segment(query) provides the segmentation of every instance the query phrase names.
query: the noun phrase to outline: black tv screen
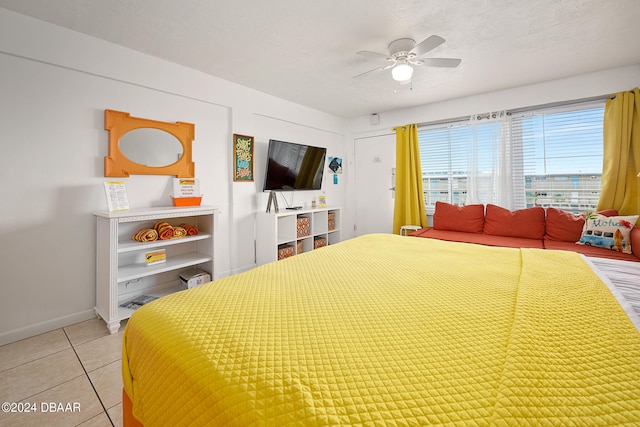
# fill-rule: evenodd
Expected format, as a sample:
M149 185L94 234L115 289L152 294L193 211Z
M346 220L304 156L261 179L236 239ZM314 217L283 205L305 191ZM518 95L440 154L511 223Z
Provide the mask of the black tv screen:
M326 153L326 148L317 147L301 144L270 139L269 143L267 164L265 178L264 191L274 190L275 191L320 190L322 182Z

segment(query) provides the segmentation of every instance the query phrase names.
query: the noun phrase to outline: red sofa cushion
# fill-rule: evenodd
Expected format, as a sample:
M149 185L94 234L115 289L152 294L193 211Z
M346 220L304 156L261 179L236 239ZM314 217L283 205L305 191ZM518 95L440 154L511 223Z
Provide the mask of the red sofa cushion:
M618 216L618 211L614 209L605 209L607 210L598 211L595 213L605 216L610 217L614 216Z
M545 240L551 240L569 242L575 243L580 239L585 221L584 215L575 215L549 206L546 210L546 225Z
M431 230L434 228L430 227L426 227L415 231L409 234L409 236L416 237L428 237L426 234Z
M478 244L489 246L495 246L515 248L531 248L544 249L543 242L541 239L532 239L504 236L489 235L482 233L472 233L443 230L437 230L433 228L424 228L411 234L411 236L418 237L431 238L448 241Z
M631 234L631 245L633 254L639 259L640 259L640 226L636 226L632 229Z
M436 202L436 207L434 215L434 229L474 233L482 233L484 225L484 205L480 204L475 204L464 206L457 206L442 202Z
M545 210L541 207L535 207L513 211L494 205L488 203L486 210L484 229L484 233L492 235L524 238L531 239L543 239L545 232Z
M544 238L551 240L571 242L576 242L580 239L583 229L585 221L584 215L577 215L558 209L549 206L546 210L546 229ZM618 211L614 209L607 209L596 213L609 217L618 215Z
M545 249L550 250L564 250L577 252L590 257L604 258L638 262L640 259L633 254L628 254L615 251L604 248L602 248L591 246L586 246L564 241L546 240L545 239L544 244Z

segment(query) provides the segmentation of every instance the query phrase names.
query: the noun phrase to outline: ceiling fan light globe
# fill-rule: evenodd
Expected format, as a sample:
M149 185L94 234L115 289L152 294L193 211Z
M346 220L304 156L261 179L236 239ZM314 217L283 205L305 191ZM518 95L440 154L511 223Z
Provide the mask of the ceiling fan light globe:
M413 72L413 68L409 64L405 63L400 63L395 66L392 70L392 76L395 81L402 82L410 80Z

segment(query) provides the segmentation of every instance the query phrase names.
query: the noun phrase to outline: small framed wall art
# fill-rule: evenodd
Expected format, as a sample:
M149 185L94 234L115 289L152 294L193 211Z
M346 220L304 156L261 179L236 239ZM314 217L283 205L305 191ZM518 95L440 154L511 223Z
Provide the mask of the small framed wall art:
M234 181L249 182L254 182L254 137L245 135L233 134L233 141L234 163Z

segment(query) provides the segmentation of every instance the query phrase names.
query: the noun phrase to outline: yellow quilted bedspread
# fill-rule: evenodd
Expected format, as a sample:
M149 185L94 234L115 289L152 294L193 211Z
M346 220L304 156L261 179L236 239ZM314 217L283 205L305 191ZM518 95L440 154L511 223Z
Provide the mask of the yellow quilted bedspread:
M640 425L640 336L610 292L577 253L488 247L390 235L367 235L261 267L155 301L138 310L127 324L123 349L124 388L133 401L134 415L148 427L164 425L284 426L385 425L538 426Z

